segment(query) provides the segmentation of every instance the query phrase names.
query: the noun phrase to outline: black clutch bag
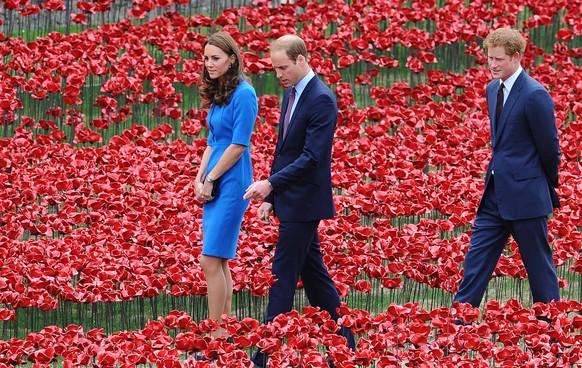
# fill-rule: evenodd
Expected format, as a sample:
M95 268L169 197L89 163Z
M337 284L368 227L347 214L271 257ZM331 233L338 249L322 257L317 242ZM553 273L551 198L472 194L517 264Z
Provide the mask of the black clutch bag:
M214 199L215 198L219 195L220 179L219 177L218 179L217 179L213 181L213 185L211 193L211 195Z

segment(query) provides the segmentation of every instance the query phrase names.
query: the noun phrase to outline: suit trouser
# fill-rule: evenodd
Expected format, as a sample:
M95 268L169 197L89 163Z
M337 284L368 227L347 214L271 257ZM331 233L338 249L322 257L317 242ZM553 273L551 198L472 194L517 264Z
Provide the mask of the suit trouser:
M534 303L539 302L547 303L553 300L559 300L559 289L556 271L550 246L548 242L548 220L547 216L518 220L505 220L500 216L495 191L495 185L493 175L487 185L473 227L470 245L464 261L464 277L459 290L452 302L466 302L475 307L479 307L489 281L510 235L514 238L518 245L523 262L527 272Z
M300 276L307 296L311 305L316 306L329 312L332 318L337 321L339 314L336 309L340 306L340 299L336 288L323 262L317 230L320 220L305 222L281 222L279 226L279 236L276 247L272 268L272 272L277 281L270 288L269 299L265 319L267 323L273 320L277 315L289 312L293 309L293 304L297 283ZM349 329L342 327L339 333L347 339L349 346L353 349L355 345L355 340ZM259 352L253 358L253 362L260 366L266 367L266 355Z

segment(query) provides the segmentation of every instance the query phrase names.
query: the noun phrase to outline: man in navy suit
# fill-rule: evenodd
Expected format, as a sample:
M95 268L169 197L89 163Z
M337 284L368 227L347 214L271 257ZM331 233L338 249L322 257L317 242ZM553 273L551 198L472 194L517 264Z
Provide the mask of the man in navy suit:
M560 206L555 189L558 185L558 169L561 154L554 114L554 103L546 89L523 70L520 64L527 43L518 31L506 27L491 32L483 43L487 54L489 67L494 79L486 88L491 134L492 156L487 170L484 194L481 200L473 227L470 245L464 264L464 278L453 302L467 302L475 307L479 306L495 267L510 235L514 238L518 245L528 275L533 301L546 303L559 298L559 287L551 249L548 240L548 216L553 212L553 208Z
M274 158L269 178L249 185L244 199L264 200L258 211L258 218L264 223L269 223L272 211L279 220L279 237L276 245L272 271L277 280L270 290L265 322L272 321L277 315L291 311L298 279L301 278L306 294L311 304L329 312L334 321L340 318L337 309L340 305L339 295L322 259L318 234L318 226L321 220L335 217L331 175L332 144L338 113L336 100L332 91L317 77L308 64L306 46L302 39L293 35L285 35L271 44L271 60L278 78L287 89L283 100L279 132ZM355 348L354 338L349 329L342 328L340 332L347 340L350 347ZM266 355L260 352L253 357L253 362L260 367L266 366Z

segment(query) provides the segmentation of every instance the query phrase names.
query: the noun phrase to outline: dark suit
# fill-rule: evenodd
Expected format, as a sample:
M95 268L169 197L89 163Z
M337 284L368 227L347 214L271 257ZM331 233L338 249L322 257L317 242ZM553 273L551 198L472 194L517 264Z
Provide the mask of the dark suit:
M277 280L270 290L265 322L272 321L277 315L291 311L297 283L300 276L306 293L311 304L329 312L336 321L340 317L336 310L341 305L337 290L323 262L317 230L320 220L335 217L335 211L332 188L331 171L332 144L337 118L337 105L334 93L315 75L308 83L299 98L285 134L280 130L269 180L273 189L265 201L273 204L273 211L280 221L278 238L272 269ZM257 353L252 360L259 366L266 366L265 354ZM283 99L281 115L281 127L286 112L289 95L288 90ZM348 329L343 328L341 332L348 340L349 345L353 348L355 344L353 336Z
M548 217L559 204L555 189L558 185L558 166L560 162L560 150L554 114L554 104L546 89L523 70L517 78L503 107L498 123L494 120L499 80L492 81L486 89L491 128L492 148L492 157L487 170L485 189L473 227L471 242L464 264L464 278L454 301L467 302L475 307L479 306L492 274L510 234L517 242L528 276L534 302L546 302L559 299L559 288L551 250L548 240L547 225Z

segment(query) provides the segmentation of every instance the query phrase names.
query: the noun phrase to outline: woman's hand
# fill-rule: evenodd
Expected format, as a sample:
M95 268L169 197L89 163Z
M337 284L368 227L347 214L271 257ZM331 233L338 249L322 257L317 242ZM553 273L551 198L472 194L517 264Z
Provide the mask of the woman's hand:
M200 201L205 202L212 200L213 198L211 195L213 184L214 183L210 183L206 182L199 178L196 178L195 188L196 194L196 196Z

